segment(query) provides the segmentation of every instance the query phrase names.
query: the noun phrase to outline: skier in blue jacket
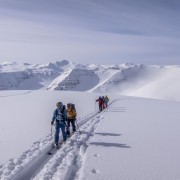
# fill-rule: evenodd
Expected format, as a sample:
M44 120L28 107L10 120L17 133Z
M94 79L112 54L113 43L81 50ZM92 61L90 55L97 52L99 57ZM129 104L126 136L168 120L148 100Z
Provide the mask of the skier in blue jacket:
M56 146L58 146L59 140L59 136L60 128L61 128L63 139L64 143L65 142L67 137L65 129L66 125L65 121L67 120L66 110L65 105L62 104L62 102L58 102L56 105L57 107L54 112L53 115L52 122L51 120L51 125L53 125L55 121L55 133L54 142Z

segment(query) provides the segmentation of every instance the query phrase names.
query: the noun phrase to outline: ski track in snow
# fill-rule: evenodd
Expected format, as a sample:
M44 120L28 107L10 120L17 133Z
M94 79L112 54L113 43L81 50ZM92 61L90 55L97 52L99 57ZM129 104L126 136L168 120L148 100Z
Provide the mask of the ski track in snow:
M77 120L82 132L80 136L77 128L77 132L71 136L63 146L57 152L52 155L47 154L51 148L53 137L49 135L39 141L33 143L33 144L27 151L23 152L21 156L17 158L11 159L6 163L4 165L0 165L0 179L7 180L33 179L31 178L34 177L34 180L44 179L42 180L55 179L79 179L80 174L79 172L82 166L85 152L86 152L89 143L94 134L96 128L98 124L103 117L103 112L99 113L97 112L89 114L83 119ZM109 108L112 103L116 101L116 99L109 104Z
M83 163L84 155L88 146L89 143L94 134L96 128L98 124L103 117L103 115L97 115L96 117L90 120L85 124L81 127L82 134L81 135L76 133L68 141L52 158L45 166L42 170L34 179L34 180L38 180L43 179L43 180L56 179L62 179L66 180L70 179L72 180L77 178L78 180L79 175L77 172L79 171Z
M33 91L29 91L25 92L16 94L12 94L8 95L0 96L0 98L4 98L13 96L17 96L31 93Z

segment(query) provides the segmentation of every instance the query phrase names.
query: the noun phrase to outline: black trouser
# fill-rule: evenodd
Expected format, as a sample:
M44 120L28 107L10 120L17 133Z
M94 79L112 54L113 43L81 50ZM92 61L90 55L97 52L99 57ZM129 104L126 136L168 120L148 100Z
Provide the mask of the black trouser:
M102 111L102 104L99 104L99 111Z
M71 134L70 133L70 123L71 123L73 131L74 133L76 131L75 120L76 119L67 119L67 135Z

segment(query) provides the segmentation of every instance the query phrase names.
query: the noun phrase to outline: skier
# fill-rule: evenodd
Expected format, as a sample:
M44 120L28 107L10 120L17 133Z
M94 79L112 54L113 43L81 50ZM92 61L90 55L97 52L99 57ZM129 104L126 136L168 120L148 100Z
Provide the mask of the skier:
M59 147L58 146L59 140L59 136L60 128L61 128L63 139L64 143L65 142L67 137L65 129L66 125L65 122L67 118L65 105L62 104L62 102L58 102L56 105L57 107L54 112L53 115L52 122L51 120L51 125L53 125L55 121L55 133L54 140L55 146Z
M106 97L102 96L103 103L102 104L102 110L104 110L106 108L105 103L105 98Z
M106 95L104 99L106 108L108 107L108 105L109 99L107 95Z
M102 97L100 95L99 98L95 101L98 102L99 106L99 111L102 111L104 109L102 108L104 103Z
M70 103L68 103L67 106L67 111L66 109L67 115L67 135L70 135L70 123L71 123L73 131L74 133L76 130L75 122L76 118L77 113L76 115L75 105Z

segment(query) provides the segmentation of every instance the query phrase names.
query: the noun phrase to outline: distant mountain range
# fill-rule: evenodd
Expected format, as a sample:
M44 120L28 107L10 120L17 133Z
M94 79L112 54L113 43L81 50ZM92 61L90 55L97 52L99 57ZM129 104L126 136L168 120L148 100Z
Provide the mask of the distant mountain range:
M45 89L50 90L73 91L83 91L94 92L113 93L136 96L159 98L174 100L180 100L180 82L180 66L166 66L135 64L128 63L117 65L97 65L93 64L87 65L78 64L65 60L52 63L44 64L36 64L20 63L12 62L5 62L0 64L0 90L30 90Z

